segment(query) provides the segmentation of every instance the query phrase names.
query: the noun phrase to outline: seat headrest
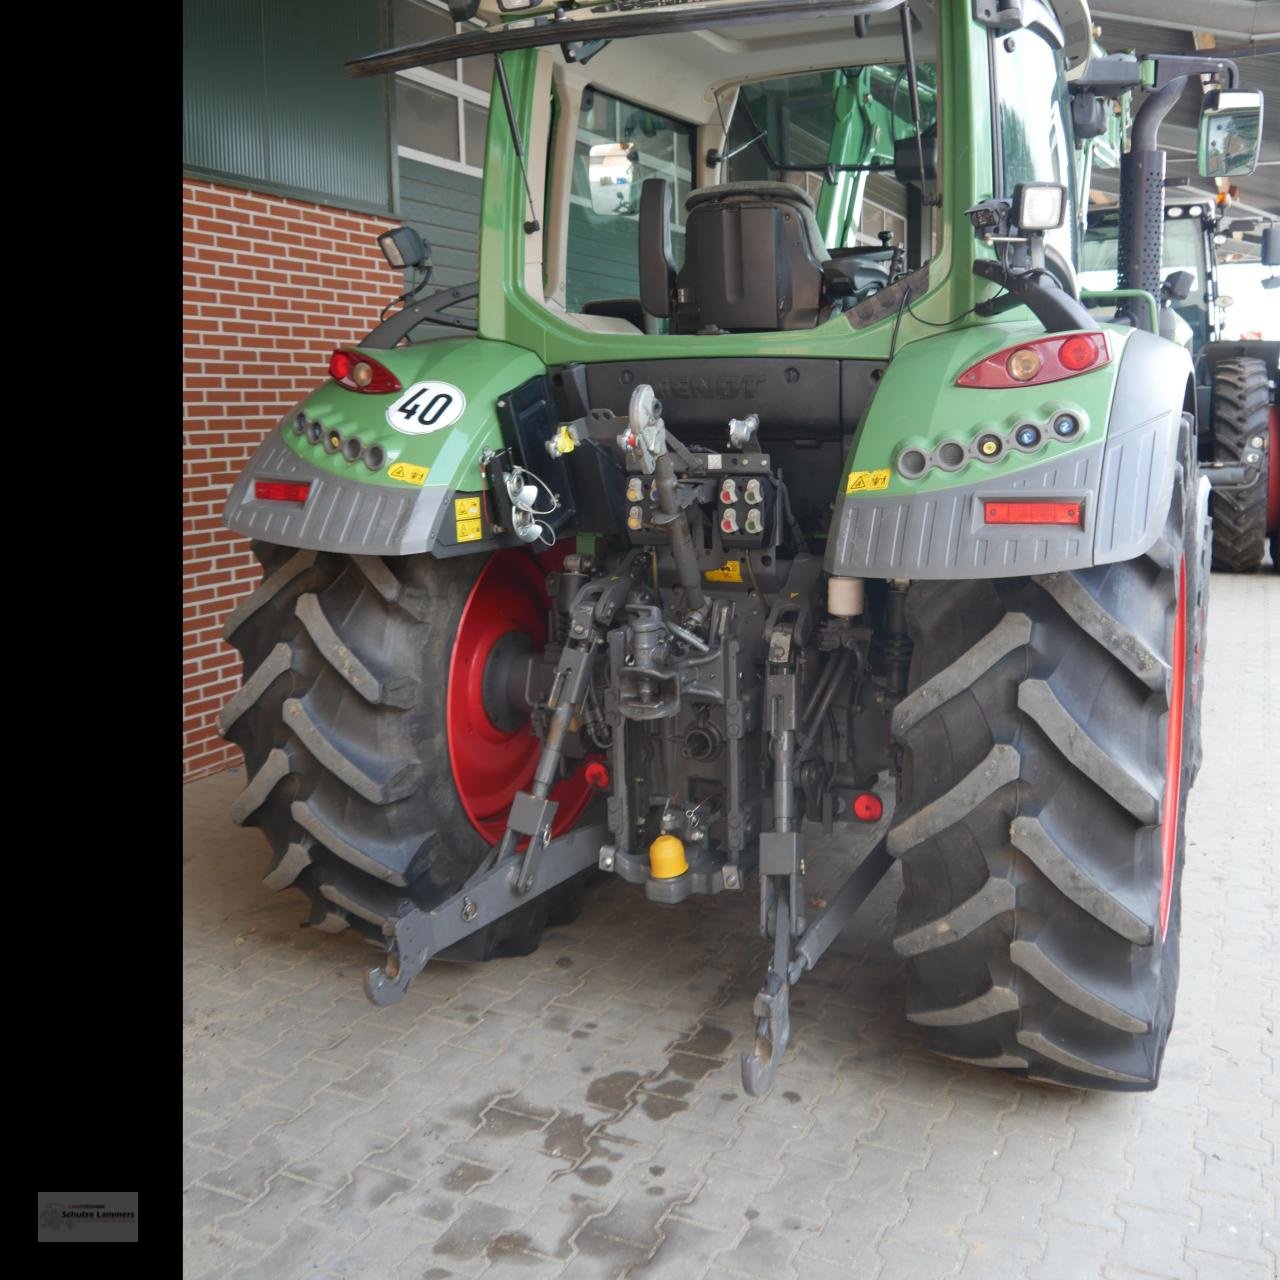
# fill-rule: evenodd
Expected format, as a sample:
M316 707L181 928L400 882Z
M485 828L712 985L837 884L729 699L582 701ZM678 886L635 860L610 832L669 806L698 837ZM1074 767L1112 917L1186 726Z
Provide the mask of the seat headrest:
M814 213L816 207L812 198L805 190L791 183L741 181L714 185L698 189L691 193L686 200L686 210L690 211L699 204L715 201L720 202L742 199L773 201L784 201L799 204Z

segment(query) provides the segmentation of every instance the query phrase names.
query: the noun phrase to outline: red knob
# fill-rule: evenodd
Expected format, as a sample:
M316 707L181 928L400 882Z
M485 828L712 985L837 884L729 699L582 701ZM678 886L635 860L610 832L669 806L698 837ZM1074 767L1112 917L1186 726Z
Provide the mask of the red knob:
M872 793L861 793L854 799L852 808L855 817L862 822L873 823L879 820L883 814L883 804L880 798Z

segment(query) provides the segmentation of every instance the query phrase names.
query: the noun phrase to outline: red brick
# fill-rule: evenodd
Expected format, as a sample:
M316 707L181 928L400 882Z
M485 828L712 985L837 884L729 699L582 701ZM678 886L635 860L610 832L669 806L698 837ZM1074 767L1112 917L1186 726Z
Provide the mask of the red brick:
M220 638L224 619L261 579L262 568L250 553L247 540L222 526L222 512L229 487L256 448L292 406L322 379L331 347L357 340L376 322L378 310L398 281L378 256L373 238L394 222L271 195L228 189L200 178L183 179L184 302L197 310L184 324L184 602L184 775L190 779L242 762L240 751L217 736L216 713L242 678L239 654Z

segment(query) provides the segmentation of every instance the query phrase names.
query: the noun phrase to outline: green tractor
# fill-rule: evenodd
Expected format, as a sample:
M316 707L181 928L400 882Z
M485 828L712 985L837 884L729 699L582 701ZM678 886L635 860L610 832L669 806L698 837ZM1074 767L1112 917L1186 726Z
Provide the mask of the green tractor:
M246 673L220 722L247 760L236 820L262 828L273 850L267 885L305 892L315 928L356 931L384 952L364 983L375 1004L395 1002L432 957L477 959L532 950L545 926L571 919L592 876L620 876L657 905L758 888L760 932L772 942L742 1075L749 1093L768 1089L789 1039L789 997L895 860L903 879L894 944L911 974L905 1013L939 1054L1065 1085L1136 1091L1155 1087L1175 1007L1185 806L1199 763L1199 706L1210 549L1208 489L1196 462L1194 367L1186 350L1135 324L1098 323L1081 302L1075 274L1084 227L1072 130L1140 86L1121 234L1129 294L1157 305L1163 159L1154 129L1188 78L1209 72L1236 86L1235 65L1212 58L1089 59L1090 18L1083 0L752 0L550 5L485 0L485 26L352 62L357 77L489 54L495 64L476 284L424 293L430 253L410 227L380 237L389 262L417 275L401 306L360 343L333 353L327 382L285 415L232 490L225 520L253 540L265 577L225 626ZM879 838L819 907L805 892L807 839L839 822L878 824ZM1257 138L1258 95L1237 105L1230 139ZM477 0L454 0L459 22L475 16Z
M1273 225L1259 231L1256 219L1228 218L1214 200L1201 198L1166 201L1159 321L1163 335L1188 347L1193 356L1197 385L1198 457L1212 481L1213 568L1238 573L1258 568L1270 541L1273 570L1280 569L1280 416L1277 410L1277 363L1280 358L1280 340L1223 340L1225 313L1219 278L1219 242L1229 243L1228 230L1260 245L1262 266L1280 264L1280 231ZM1120 210L1100 207L1089 211L1080 276L1082 285L1105 289L1116 284Z

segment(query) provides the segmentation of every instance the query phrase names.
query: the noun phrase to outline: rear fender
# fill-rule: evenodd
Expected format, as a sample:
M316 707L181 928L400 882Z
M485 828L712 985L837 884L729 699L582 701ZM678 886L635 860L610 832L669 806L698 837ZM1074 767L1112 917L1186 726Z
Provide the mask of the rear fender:
M1186 350L1140 330L1107 329L1112 362L1090 372L1044 385L992 390L956 386L958 374L986 355L1043 333L1027 325L989 325L955 331L911 344L891 360L855 440L839 495L824 564L829 573L848 576L914 579L990 578L1040 574L1133 558L1147 551L1162 531L1172 488L1178 430L1193 369ZM1033 500L1080 504L1080 525L986 525L985 502ZM906 479L897 468L898 458L912 446L930 455L945 441L957 441L966 451L965 461L951 472L935 466L918 479ZM1025 453L1007 443L1021 424L1038 426L1047 442ZM1007 442L996 462L983 461L972 448L979 437L992 432ZM1053 419L1068 412L1079 419L1082 430L1068 442L1051 435Z
M349 390L331 379L294 407L270 433L231 490L223 522L237 532L267 542L313 550L376 555L405 555L429 551L442 556L489 550L498 545L484 512L487 485L480 458L485 449L504 447L497 405L504 394L545 372L545 364L529 351L504 343L471 337L442 339L367 353L398 377L401 391L377 395ZM254 484L258 480L306 481L310 486L303 503L258 499ZM439 385L418 398L420 410L438 394L437 406L446 405L439 425L423 425L415 414L403 412L413 386L427 382ZM376 445L386 458L376 470L325 445L331 431L342 440L359 439L363 454ZM318 444L294 430L298 414L322 425L324 436Z

